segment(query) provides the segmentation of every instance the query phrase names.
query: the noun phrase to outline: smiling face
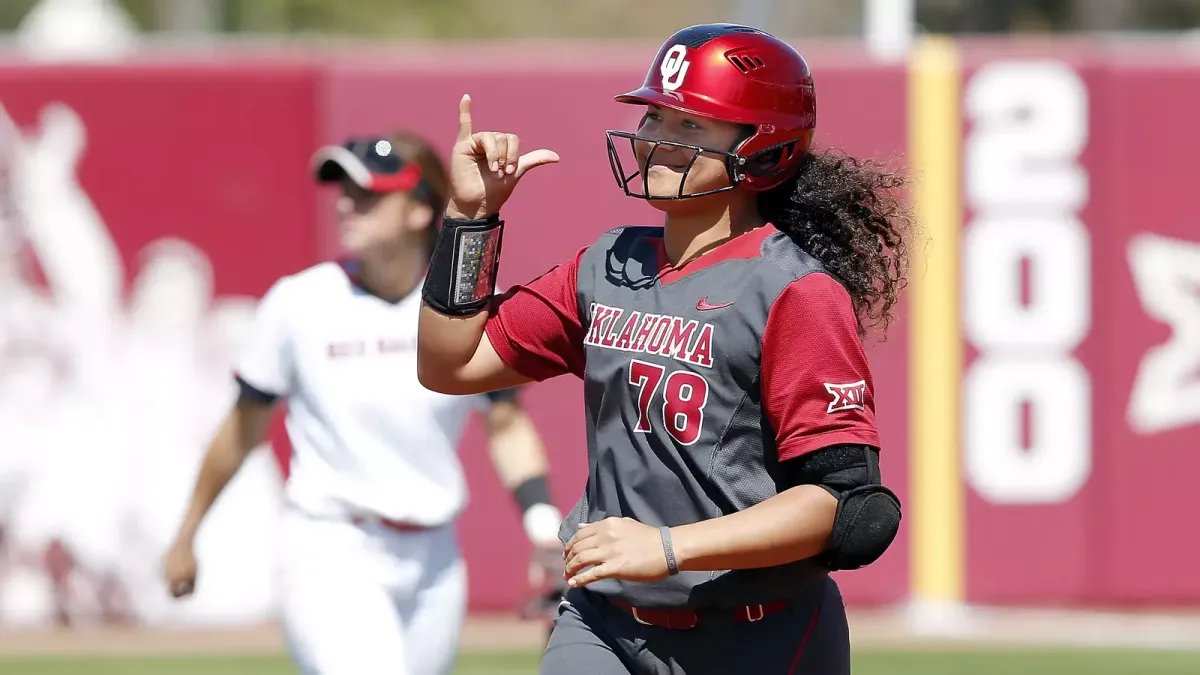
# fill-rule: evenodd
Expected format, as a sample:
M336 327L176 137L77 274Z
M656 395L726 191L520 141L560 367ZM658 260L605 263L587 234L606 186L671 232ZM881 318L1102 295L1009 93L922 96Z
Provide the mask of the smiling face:
M654 105L649 105L637 131L638 140L632 144L640 171L644 172L647 194L651 197L674 197L681 194L686 195L702 193L727 187L731 184L726 156L718 153L731 151L743 135L742 127L736 124L714 120ZM671 210L671 202L653 201L656 206L665 210ZM671 142L706 149L699 150L671 145ZM666 141L657 144L649 141ZM719 197L722 193L708 197Z

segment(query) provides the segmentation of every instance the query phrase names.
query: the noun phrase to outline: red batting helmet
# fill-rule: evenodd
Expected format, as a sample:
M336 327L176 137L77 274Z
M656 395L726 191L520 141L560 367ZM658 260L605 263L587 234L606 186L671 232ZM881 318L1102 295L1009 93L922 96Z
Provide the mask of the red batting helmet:
M812 73L802 56L787 43L758 29L732 24L705 24L683 29L664 42L651 66L641 88L615 97L616 102L658 105L701 117L748 126L747 136L732 148L709 148L642 138L627 132L607 131L610 160L617 182L628 195L652 199L679 199L728 190L740 184L753 191L769 190L793 175L811 144L816 124L816 105ZM613 143L614 136L652 145L651 154L662 144L693 150L693 162L702 152L725 157L731 185L716 190L686 195L682 192L690 162L680 183L680 194L672 197L648 197L643 176L643 194L631 192L628 185L640 172L625 175Z

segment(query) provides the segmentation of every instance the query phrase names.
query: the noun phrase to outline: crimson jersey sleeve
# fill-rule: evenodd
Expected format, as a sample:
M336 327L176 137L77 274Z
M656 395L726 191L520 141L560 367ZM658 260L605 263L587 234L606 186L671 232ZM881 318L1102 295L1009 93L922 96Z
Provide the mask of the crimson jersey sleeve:
M872 378L863 346L857 332L857 322L852 302L844 287L825 273L811 273L788 285L771 306L762 339L761 382L764 412L775 432L779 458L784 461L830 445L845 443L880 445L875 422Z
M570 372L582 378L584 370L583 333L577 298L577 277L579 261L587 247L566 263L557 266L527 284L513 287L495 299L486 326L486 333L494 349L507 366L537 382Z

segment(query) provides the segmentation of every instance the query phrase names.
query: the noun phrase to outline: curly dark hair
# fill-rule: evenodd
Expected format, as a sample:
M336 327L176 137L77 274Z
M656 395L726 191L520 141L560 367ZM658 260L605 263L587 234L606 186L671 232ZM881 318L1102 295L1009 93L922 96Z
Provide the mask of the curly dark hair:
M901 191L907 184L906 176L876 160L856 158L840 151L824 149L810 152L802 161L797 174L779 186L758 195L758 209L761 216L791 238L797 246L818 260L847 290L853 302L861 335L877 325L885 333L901 291L907 283L911 239L916 233L915 221Z

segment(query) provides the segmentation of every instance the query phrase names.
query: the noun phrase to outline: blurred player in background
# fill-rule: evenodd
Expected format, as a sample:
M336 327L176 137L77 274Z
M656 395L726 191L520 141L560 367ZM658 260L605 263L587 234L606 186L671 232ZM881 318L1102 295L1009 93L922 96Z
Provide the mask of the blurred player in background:
M562 527L569 586L541 665L543 675L792 673L849 674L850 642L844 604L829 572L868 566L890 547L900 524L900 503L881 481L872 377L861 339L868 326L888 317L904 282L910 220L897 192L903 178L871 162L810 149L816 123L816 100L809 65L790 45L754 28L717 23L684 29L663 44L641 87L616 98L645 110L636 133L608 131L613 173L626 194L647 199L666 214L665 226L613 228L562 265L498 297L490 294L503 234L499 210L527 170L559 159L548 149L522 153L515 135L473 131L469 96L460 103L460 131L451 160L452 197L424 287L419 350L421 382L439 391L463 394L493 390L570 373L584 379L590 475L584 495ZM628 174L617 147L627 147L635 170Z
M193 541L203 518L251 449L263 441L277 403L287 403L286 425L293 449L281 536L280 585L283 624L293 657L302 672L311 674L383 672L431 675L451 672L466 605L466 572L452 524L465 503L465 480L455 451L471 410L486 412L494 467L523 510L525 529L536 550L562 552L556 533L562 517L549 501L544 446L511 389L485 396L449 396L425 390L416 378L416 339L421 281L447 200L447 169L425 141L405 132L322 148L313 159L318 181L340 184L340 235L348 260L323 263L278 281L262 300L236 374L241 394L210 446L179 534L165 561L165 579L176 598L191 593L198 580Z

